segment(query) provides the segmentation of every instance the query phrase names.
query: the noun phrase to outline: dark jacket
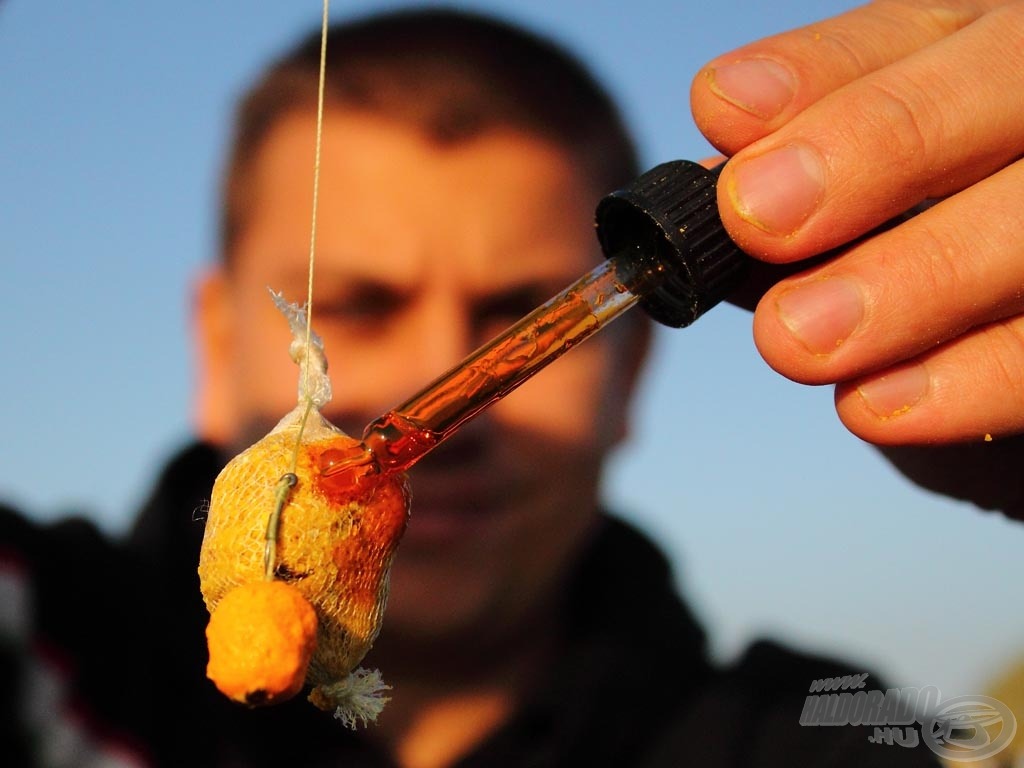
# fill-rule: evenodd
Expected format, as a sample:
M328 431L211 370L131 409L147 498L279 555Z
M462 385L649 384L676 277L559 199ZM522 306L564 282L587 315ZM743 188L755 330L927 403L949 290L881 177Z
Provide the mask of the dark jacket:
M223 459L210 446L196 445L183 452L167 467L132 533L122 542L110 542L85 521L71 520L48 526L33 525L9 510L0 510L0 554L10 609L4 611L0 723L5 723L4 766L35 765L41 750L53 752L67 741L68 765L82 764L89 753L161 766L390 766L389 760L301 697L271 708L249 710L227 701L205 677L205 612L196 573L206 499ZM637 531L609 517L582 561L566 598L566 634L556 663L516 717L458 765L462 768L601 766L872 766L936 764L927 748L868 743L871 728L799 726L799 718L812 680L862 672L832 661L799 655L769 643L756 643L736 665L721 669L708 662L703 632L673 589L671 572L663 556Z

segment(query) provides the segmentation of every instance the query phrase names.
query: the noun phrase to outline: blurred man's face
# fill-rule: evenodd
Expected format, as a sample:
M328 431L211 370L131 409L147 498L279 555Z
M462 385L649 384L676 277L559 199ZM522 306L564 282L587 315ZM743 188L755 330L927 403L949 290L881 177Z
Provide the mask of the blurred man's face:
M313 309L313 328L324 337L334 392L324 415L350 433L359 434L369 421L399 403L597 263L599 257L591 219L600 192L586 183L568 153L538 138L509 130L493 131L454 146L439 146L404 124L374 115L328 110L324 125ZM624 432L624 412L635 368L623 350L638 341L606 332L574 350L462 430L411 470L412 518L395 561L384 631L426 639L506 630L544 602L593 520L602 457ZM311 214L314 114L296 113L279 121L253 164L253 203L237 245L232 273L212 276L200 290L200 327L204 351L204 424L207 434L241 446L259 438L296 403L298 370L288 357L289 330L267 295L268 285L297 303L305 300Z

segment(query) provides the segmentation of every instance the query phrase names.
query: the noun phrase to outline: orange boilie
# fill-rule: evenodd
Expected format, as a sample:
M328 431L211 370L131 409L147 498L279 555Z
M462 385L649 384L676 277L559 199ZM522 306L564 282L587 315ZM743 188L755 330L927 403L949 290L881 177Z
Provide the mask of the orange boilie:
M317 617L314 609L295 587L278 580L263 580L243 584L229 591L218 604L211 617L206 633L210 654L207 674L223 694L236 701L250 705L277 703L292 697L302 689L310 661L317 644Z

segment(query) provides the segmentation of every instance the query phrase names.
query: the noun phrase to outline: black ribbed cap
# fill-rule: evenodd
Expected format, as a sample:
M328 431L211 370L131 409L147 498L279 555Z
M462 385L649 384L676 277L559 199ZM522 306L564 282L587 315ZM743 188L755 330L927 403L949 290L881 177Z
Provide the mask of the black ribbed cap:
M611 257L630 252L641 254L656 253L660 262L668 271L666 278L656 287L641 298L640 304L656 321L672 327L687 326L734 291L746 276L750 259L727 235L718 213L716 198L717 169L710 170L690 161L672 161L658 166L645 173L630 185L605 197L598 206L596 213L597 234L605 255Z

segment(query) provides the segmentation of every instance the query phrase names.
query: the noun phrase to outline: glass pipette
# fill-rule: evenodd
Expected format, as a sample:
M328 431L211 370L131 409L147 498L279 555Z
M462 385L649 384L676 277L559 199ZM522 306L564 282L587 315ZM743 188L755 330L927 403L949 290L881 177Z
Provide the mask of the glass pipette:
M348 450L327 450L321 458L321 473L341 483L355 483L365 475L406 470L468 421L516 388L544 367L639 302L658 321L677 328L688 324L727 296L744 277L749 259L728 237L718 215L715 188L717 172L686 161L671 162L653 168L628 187L602 199L596 215L597 236L608 259L414 395L369 424L362 435L362 445Z

